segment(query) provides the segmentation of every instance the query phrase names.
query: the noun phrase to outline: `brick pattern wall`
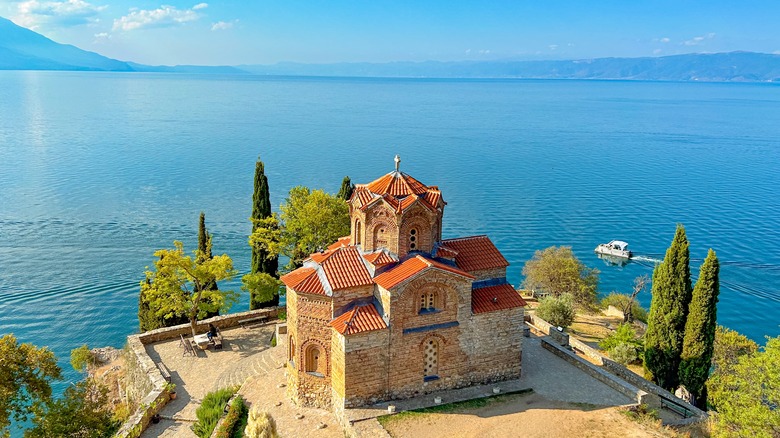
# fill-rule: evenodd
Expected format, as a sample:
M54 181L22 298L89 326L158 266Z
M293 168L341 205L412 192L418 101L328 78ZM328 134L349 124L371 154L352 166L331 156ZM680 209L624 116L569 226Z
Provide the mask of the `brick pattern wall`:
M352 303L359 299L362 302L368 302L372 301L374 292L374 286L372 285L355 287L332 292L332 317L335 318L343 314L349 307Z
M383 201L379 201L368 208L365 212L365 236L363 249L372 251L381 247L384 247L395 253L398 253L398 225L397 218L393 210Z
M288 394L300 405L326 408L330 407L331 390L330 386L331 364L331 328L328 324L332 318L332 304L330 298L306 294L299 294L288 287L287 297L288 317L288 327L291 343L295 343L294 361L288 363ZM317 369L323 376L312 375L306 372L307 359L305 354L315 345L320 351Z
M498 278L506 278L506 266L501 268L497 268L484 270L480 270L468 272L476 277L474 281L484 280Z
M468 328L462 330L459 341L469 358L470 374L473 383L485 383L502 380L519 378L521 373L522 342L523 338L522 332L524 313L524 308L513 308L499 311L473 315Z
M438 234L438 223L437 214L418 204L411 207L403 212L398 221L401 225L398 239L399 257L403 257L411 251L411 229L416 230L415 237L416 250L423 251L429 253L432 251L433 245L437 240Z
M379 330L347 336L343 336L334 331L333 345L339 345L343 358L338 359L343 361L339 370L334 362L333 374L334 390L343 401L343 406L350 407L376 403L386 397L388 380L388 330Z

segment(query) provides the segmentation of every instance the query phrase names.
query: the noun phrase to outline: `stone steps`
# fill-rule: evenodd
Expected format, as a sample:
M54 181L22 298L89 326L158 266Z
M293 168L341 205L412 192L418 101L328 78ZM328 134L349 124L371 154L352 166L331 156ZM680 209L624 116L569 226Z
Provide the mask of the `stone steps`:
M276 347L264 351L238 361L220 375L216 380L212 390L215 390L231 386L241 386L248 378L260 375L266 375L272 370L278 367L280 362L280 357L283 358L283 349Z

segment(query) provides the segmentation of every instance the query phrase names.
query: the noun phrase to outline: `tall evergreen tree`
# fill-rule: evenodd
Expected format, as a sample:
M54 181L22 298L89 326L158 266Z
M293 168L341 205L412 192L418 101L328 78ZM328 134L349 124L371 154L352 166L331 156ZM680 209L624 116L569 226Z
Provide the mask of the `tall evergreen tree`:
M253 223L252 232L254 233L258 226L258 222L272 216L269 186L267 178L264 173L264 163L258 158L255 171L254 180L253 207L251 219ZM265 248L256 245L252 245L252 250L250 274L257 274L264 273L276 278L278 278L278 254L269 254ZM278 305L279 300L278 295L274 295L272 300L263 302L260 307L269 307ZM257 300L250 299L250 302L257 303Z
M200 258L199 263L213 259L212 250L212 235L207 231L205 223L205 213L201 211L199 219L198 242L198 249L200 252ZM218 290L217 284L214 280L204 285L205 290Z
M710 371L717 325L716 319L717 313L716 308L719 292L719 261L714 251L710 249L706 258L701 267L699 277L693 290L685 330L679 373L680 383L696 397L696 405L706 408L706 391L704 386Z
M656 266L653 274L652 287L652 298L647 331L645 337L645 369L647 377L665 389L674 390L679 382L678 373L688 311L692 293L689 263L689 243L683 226L678 224L675 236L665 255L663 262Z
M348 201L351 197L355 187L351 182L349 176L345 176L342 182L341 187L337 195L338 198Z

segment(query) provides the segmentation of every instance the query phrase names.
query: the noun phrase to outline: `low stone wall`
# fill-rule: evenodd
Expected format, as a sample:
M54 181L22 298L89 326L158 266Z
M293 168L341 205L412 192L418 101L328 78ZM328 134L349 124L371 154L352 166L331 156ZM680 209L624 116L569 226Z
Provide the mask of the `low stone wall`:
M170 400L170 394L167 388L167 383L154 362L146 352L145 345L160 341L179 338L180 335L191 336L191 328L189 323L180 325L153 330L145 333L128 336L127 346L128 350L127 359L129 389L136 398L141 398L139 408L122 426L115 436L119 438L139 437L149 424L153 415L159 413ZM210 323L221 329L225 329L238 326L240 321L267 315L269 321L273 321L278 317L279 307L259 309L213 317L197 323L197 331L205 334Z
M542 346L549 351L620 393L640 404L644 404L654 409L661 409L661 404L660 399L657 395L648 393L605 371L593 364L577 356L570 351L545 339L541 339Z
M580 352L589 358L593 360L599 365L603 365L605 359L609 360L597 350L591 347L573 336L569 337L569 345L576 350Z
M540 318L534 314L530 314L530 323L532 325L543 333L549 336L558 343L563 346L569 345L569 334L559 331L556 326L554 326L541 318Z
M686 408L691 412L692 416L701 419L707 417L707 413L685 401L666 390L639 376L620 364L605 357L603 364L605 369L633 385L649 393L655 394L659 399L663 399Z

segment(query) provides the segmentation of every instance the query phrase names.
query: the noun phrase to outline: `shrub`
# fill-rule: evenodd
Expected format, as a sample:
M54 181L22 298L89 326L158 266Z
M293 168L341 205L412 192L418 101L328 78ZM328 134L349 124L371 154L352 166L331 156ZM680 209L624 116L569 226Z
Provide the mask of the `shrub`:
M75 349L71 350L71 356L70 361L73 368L77 371L82 372L92 366L96 365L97 361L95 357L90 350L86 344L82 345L82 346Z
M277 438L278 436L275 422L268 412L260 411L259 407L254 406L249 413L248 422L243 435L248 438Z
M624 323L619 326L616 330L599 343L599 347L604 350L609 351L611 350L620 344L627 344L632 345L639 350L642 345L641 341L637 338L636 332L630 324Z
M624 309L630 299L630 296L616 292L612 292L600 300L600 304L601 308L605 309L612 305L620 310ZM635 319L642 322L647 322L647 310L644 308L635 300L632 304L632 314Z
M200 438L208 438L213 431L226 406L228 401L238 389L237 387L230 387L221 389L210 393L205 396L200 406L196 411L196 415L198 420L192 427L193 432Z
M633 362L638 359L638 349L636 345L629 343L625 342L621 342L616 345L608 351L611 358L622 365L626 365Z
M236 432L241 430L238 427L242 420L242 418L246 417L248 413L248 409L242 397L239 395L232 401L228 412L216 435L219 438L229 438L236 436Z
M564 294L558 297L549 296L542 299L535 312L539 317L556 326L567 327L571 325L575 317L575 313L573 301L573 297L569 294Z

